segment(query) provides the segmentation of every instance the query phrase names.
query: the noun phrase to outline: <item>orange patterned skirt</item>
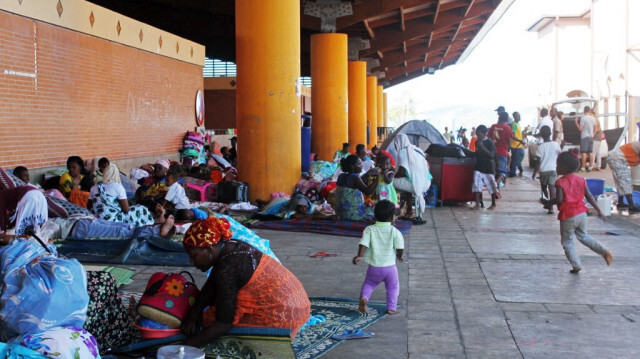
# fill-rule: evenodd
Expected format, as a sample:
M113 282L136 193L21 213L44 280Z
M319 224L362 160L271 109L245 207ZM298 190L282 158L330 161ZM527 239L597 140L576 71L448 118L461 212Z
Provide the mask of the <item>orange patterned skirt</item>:
M297 278L281 264L267 255L263 255L255 272L247 284L238 291L235 315L232 323L234 327L284 328L291 330L291 338L293 339L300 329L310 317L310 303L307 293ZM215 307L211 307L203 312L203 323L205 327L212 325L215 320Z

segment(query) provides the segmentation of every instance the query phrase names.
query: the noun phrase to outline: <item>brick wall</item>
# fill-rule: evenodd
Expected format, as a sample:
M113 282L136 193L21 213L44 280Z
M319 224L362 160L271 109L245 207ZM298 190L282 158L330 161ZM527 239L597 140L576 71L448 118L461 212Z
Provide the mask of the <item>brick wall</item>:
M229 129L236 128L236 90L220 89L210 90L206 88L204 92L205 112L205 128L210 129Z
M202 70L200 66L165 57L6 12L0 11L0 166L11 168L20 165L34 168L65 164L69 155L79 155L85 158L104 156L115 159L131 158L171 153L179 149L184 131L195 128L194 108L196 91L203 89Z

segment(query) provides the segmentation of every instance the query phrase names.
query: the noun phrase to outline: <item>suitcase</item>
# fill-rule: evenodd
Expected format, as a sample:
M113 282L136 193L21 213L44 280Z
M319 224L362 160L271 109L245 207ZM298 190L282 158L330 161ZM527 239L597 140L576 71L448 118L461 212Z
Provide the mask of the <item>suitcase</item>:
M218 184L218 201L223 203L242 202L248 202L248 184L244 182L234 181L230 181L226 182L224 181Z

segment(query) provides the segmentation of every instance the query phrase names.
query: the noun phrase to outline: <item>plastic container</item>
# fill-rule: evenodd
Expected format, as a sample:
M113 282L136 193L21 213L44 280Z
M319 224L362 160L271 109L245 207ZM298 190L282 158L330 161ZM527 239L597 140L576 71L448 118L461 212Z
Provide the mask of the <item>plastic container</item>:
M586 183L589 190L594 197L600 196L604 193L605 181L604 179L586 179Z
M640 205L640 192L638 191L633 191L632 197L635 205L637 206ZM627 197L623 197L623 203L628 204L626 198Z
M155 339L168 337L180 334L182 330L178 329L155 329L145 328L138 325L138 322L133 325L140 331L142 339Z
M180 345L168 345L160 348L157 353L157 359L205 359L205 353L200 349L195 347Z
M612 202L612 197L609 195L601 195L597 197L597 204L601 211L604 216L610 216L611 214Z

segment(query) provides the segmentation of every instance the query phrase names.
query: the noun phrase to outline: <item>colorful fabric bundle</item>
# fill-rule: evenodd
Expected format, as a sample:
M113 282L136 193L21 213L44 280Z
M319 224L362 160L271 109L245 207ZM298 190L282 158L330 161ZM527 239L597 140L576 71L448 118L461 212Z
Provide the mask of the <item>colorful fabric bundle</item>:
M81 328L85 322L89 297L87 291L87 280L84 268L76 259L57 258L55 246L49 244L48 248L51 253L47 253L41 244L34 239L27 239L16 237L10 244L0 248L0 277L4 283L0 299L0 324L7 337L41 332L55 327L68 326Z

